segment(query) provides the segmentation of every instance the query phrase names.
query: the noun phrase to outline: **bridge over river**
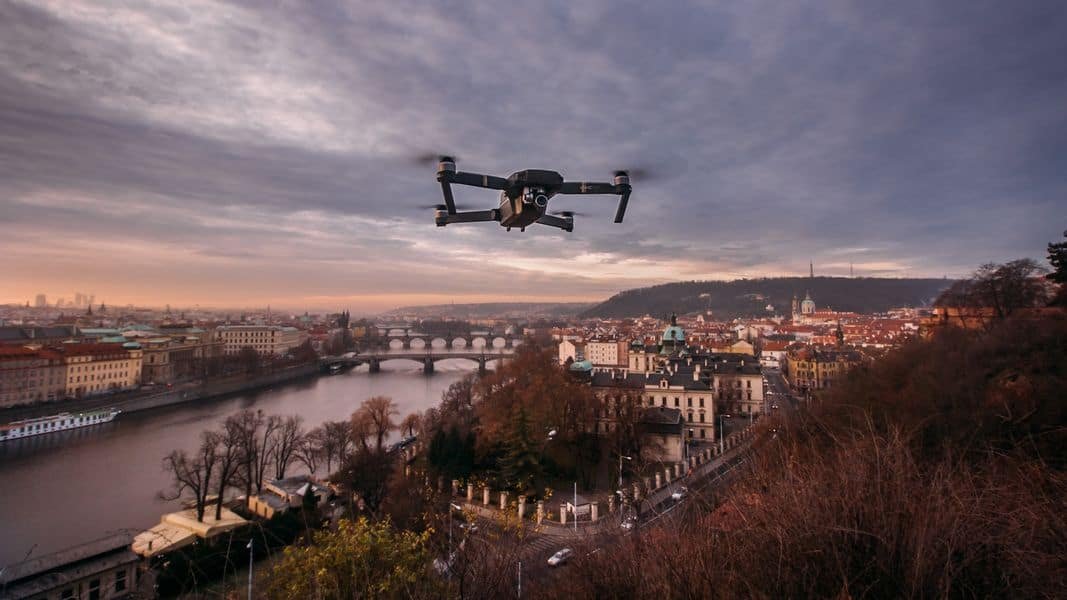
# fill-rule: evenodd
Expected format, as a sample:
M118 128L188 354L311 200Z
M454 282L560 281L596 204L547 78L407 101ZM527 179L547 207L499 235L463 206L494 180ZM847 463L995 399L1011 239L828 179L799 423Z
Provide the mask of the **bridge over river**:
M466 359L478 364L479 372L484 372L487 364L492 361L501 361L513 358L515 348L474 348L466 349L429 347L424 349L401 349L373 350L357 353L349 353L340 356L324 357L320 361L324 369L339 367L352 367L365 364L369 365L370 373L379 372L381 363L390 360L409 360L423 363L423 371L428 374L434 372L434 364L439 361L449 359Z

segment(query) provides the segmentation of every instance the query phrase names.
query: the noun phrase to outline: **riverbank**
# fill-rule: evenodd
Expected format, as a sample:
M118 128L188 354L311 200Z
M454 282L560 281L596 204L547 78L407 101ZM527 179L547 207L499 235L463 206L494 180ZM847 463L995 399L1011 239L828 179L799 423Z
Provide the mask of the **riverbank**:
M65 412L73 413L104 408L115 408L125 413L137 412L167 406L216 398L253 391L296 380L313 377L322 374L318 363L285 368L253 377L242 376L220 380L213 380L200 383L194 382L180 384L162 391L140 391L108 396L99 396L82 399L72 399L29 406L16 407L0 410L0 423L47 416Z

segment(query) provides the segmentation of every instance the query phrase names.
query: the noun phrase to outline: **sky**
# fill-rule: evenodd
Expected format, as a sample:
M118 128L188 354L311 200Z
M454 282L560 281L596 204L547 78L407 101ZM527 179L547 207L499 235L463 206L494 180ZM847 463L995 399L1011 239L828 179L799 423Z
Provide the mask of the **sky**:
M44 292L51 301L83 290L110 304L347 308L358 314L405 305L442 302L599 300L623 289L670 281L807 274L809 261L824 275L903 276L962 276L984 262L1043 256L1067 226L1067 5L1054 1L853 2L832 0L685 2L562 1L558 2L96 1L0 1L0 302L24 302ZM556 169L569 179L609 180L612 168L643 167L659 176L637 179L625 223L613 224L614 196L555 197L550 209L580 211L573 234L542 226L508 232L492 223L435 227L429 205L441 202L434 166L416 165L412 157L429 152L456 153L460 170L502 175L526 168ZM496 207L497 192L457 187L457 202L479 208Z

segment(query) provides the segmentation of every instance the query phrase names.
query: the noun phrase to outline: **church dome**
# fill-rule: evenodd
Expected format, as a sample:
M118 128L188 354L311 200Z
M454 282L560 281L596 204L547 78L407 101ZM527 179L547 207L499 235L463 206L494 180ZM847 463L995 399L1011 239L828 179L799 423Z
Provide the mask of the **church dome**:
M816 307L815 303L812 299L809 292L801 303L801 313L806 315L814 313Z
M664 331L661 340L663 343L678 344L684 344L685 340L685 336L684 331L677 323L676 315L672 314L670 324Z
M571 372L588 372L592 371L593 366L591 362L587 360L580 361L576 361L571 364L569 368Z

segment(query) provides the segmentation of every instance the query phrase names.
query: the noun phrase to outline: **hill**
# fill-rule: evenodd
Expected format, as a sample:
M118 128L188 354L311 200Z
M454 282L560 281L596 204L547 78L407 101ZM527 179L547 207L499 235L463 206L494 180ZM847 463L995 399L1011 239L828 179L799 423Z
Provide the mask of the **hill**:
M711 310L716 317L726 318L771 314L766 308L769 303L777 314L789 314L794 293L801 299L809 291L819 308L866 313L882 312L895 307L929 305L939 292L954 282L946 279L915 279L808 277L785 277L726 281L694 281L673 283L624 291L583 312L580 316L613 318L636 317L647 314L658 315L670 310L682 314Z

